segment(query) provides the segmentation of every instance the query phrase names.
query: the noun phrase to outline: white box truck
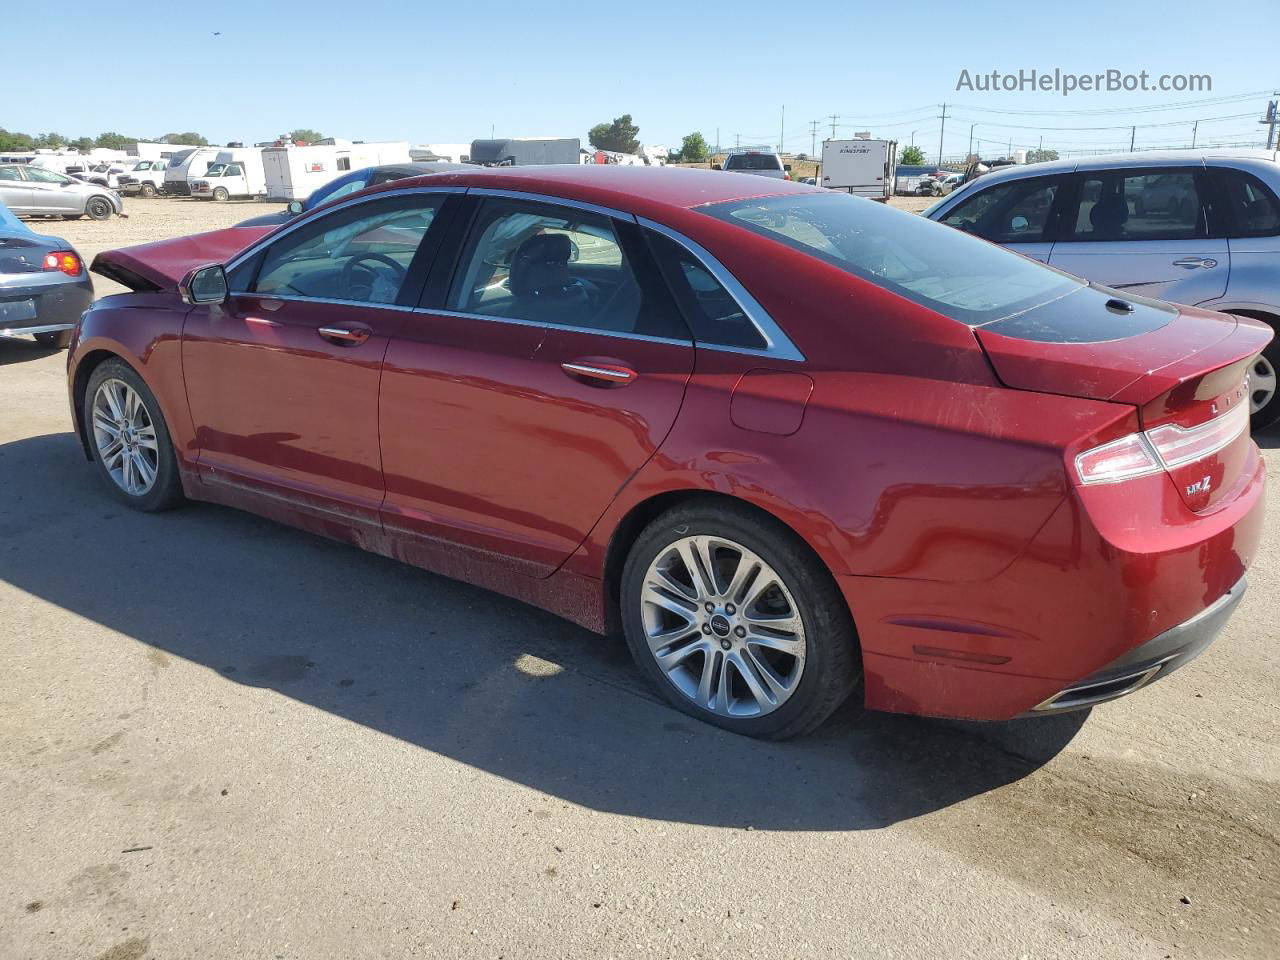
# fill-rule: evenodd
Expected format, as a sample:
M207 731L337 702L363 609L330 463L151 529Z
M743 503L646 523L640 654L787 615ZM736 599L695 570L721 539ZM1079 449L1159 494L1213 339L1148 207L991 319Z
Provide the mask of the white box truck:
M190 191L189 181L203 176L211 164L217 162L217 156L222 147L196 147L177 151L169 160L165 170L164 193L170 196L189 196Z
M231 148L219 151L216 160L203 176L190 180L190 192L193 197L221 201L226 201L235 198L252 198L266 196L265 171L261 148Z
M827 140L823 141L821 173L818 184L823 187L886 202L893 193L897 167L896 140L850 139L846 140Z
M267 198L273 200L305 199L312 191L347 172L367 167L411 162L408 141L359 143L342 140L329 140L315 145L268 147L262 150Z

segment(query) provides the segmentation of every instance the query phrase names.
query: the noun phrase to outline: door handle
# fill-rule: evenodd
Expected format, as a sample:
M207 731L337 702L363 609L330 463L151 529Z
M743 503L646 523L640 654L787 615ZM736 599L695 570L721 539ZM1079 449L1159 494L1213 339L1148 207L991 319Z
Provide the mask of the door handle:
M321 327L316 331L324 338L343 346L353 346L365 342L371 334L371 330L363 327Z
M1191 269L1194 268L1212 268L1218 266L1218 261L1214 259L1210 258L1192 256L1178 259L1172 262L1175 266Z
M561 363L562 370L570 377L581 380L589 385L601 387L616 386L624 386L635 380L638 375L634 369L618 364L574 362Z

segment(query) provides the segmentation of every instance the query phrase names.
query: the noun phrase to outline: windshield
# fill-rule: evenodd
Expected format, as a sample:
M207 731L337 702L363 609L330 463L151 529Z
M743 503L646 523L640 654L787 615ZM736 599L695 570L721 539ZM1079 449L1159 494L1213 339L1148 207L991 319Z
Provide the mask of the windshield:
M1083 285L1068 275L971 236L876 202L839 193L795 195L711 204L699 210L813 256L940 313L973 326L985 324L1059 297Z
M223 163L213 163L208 167L205 176L210 177L217 177L222 176L227 165Z
M728 157L724 165L724 170L765 170L774 171L782 169L781 160L774 154L735 154Z

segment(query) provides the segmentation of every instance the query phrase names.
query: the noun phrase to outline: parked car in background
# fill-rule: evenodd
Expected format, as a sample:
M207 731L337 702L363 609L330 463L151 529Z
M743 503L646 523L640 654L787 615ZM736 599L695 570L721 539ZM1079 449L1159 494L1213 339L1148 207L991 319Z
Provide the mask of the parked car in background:
M779 154L774 151L766 149L752 149L739 152L732 152L727 155L722 165L717 165L714 169L722 169L727 172L736 172L780 179L790 179L790 166L784 164Z
M1064 712L1122 696L1181 666L1210 643L1239 601L1262 534L1265 474L1243 401L1244 368L1273 336L1264 323L1100 289L925 218L829 190L693 170L570 166L484 169L387 183L305 214L217 264L186 238L100 254L94 264L144 292L101 299L81 320L67 370L75 427L91 466L114 496L138 510L162 510L188 497L230 504L513 595L601 632L621 627L643 674L681 711L740 733L777 739L815 728L859 685L868 708L991 720ZM148 545L114 542L121 558Z
M147 198L152 198L162 191L164 187L166 169L168 161L164 159L142 160L127 172L119 175L119 191L126 195L137 195Z
M36 233L17 219L4 204L0 202L0 336L32 336L44 346L58 348L67 346L75 323L92 302L93 288L87 267L72 246L61 238Z
M0 203L5 204L12 213L22 216L61 216L66 219L77 219L86 215L95 220L106 220L113 214L123 215L123 203L116 192L96 184L87 183L70 176L40 166L17 164L0 165Z
M431 161L421 161L368 167L353 171L326 184L312 192L305 200L292 200L284 210L248 219L239 223L239 227L280 225L322 204L376 185L400 179L428 174L475 169L474 165Z
M71 175L86 182L96 184L116 191L120 185L120 177L133 168L139 160L104 163L88 166L80 172Z
M204 175L193 179L189 183L191 195L196 198L226 201L235 198L248 198L266 196L266 182L262 151L254 148L233 148L219 151L216 162L212 163Z
M922 195L931 196L944 196L949 194L963 183L963 174L949 173L944 172L940 176L924 178L917 191Z
M926 217L1004 245L1073 274L1121 291L1253 318L1280 331L1280 164L1274 151L1182 150L1157 153L1134 153L1006 167L989 172L927 210ZM1249 370L1252 422L1256 429L1280 421L1277 374L1280 369L1280 341L1273 340Z

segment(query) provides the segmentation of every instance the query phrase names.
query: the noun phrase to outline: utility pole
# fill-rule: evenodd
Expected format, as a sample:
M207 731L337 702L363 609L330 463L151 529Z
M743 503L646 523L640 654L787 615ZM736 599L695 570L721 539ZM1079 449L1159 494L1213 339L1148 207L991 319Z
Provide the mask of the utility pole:
M785 103L781 108L780 137L778 151L780 156L784 152L785 142Z
M715 149L715 153L719 154L720 150L720 128L718 127L716 128Z
M973 156L974 130L978 124L975 123L971 125L969 133L969 148L967 156Z
M947 116L947 106L944 102L941 106L942 109L940 117L941 121L939 145L938 158L938 164L941 165L944 138L945 134L945 123Z
M1275 143L1277 122L1279 122L1277 100L1270 100L1264 118L1258 122L1268 125L1267 148L1265 149L1272 150Z
M811 157L816 157L816 134L820 121L815 120L810 121L811 131Z
M740 137L741 137L740 133L735 133L735 148L740 148Z
M833 115L828 116L831 121L831 139L836 139L836 122L840 119L839 115Z
M1136 136L1136 125L1131 127L1131 135L1130 152L1134 151L1135 140Z
M1196 143L1198 128L1198 119L1193 122L1193 132L1191 144L1191 148L1194 149Z

